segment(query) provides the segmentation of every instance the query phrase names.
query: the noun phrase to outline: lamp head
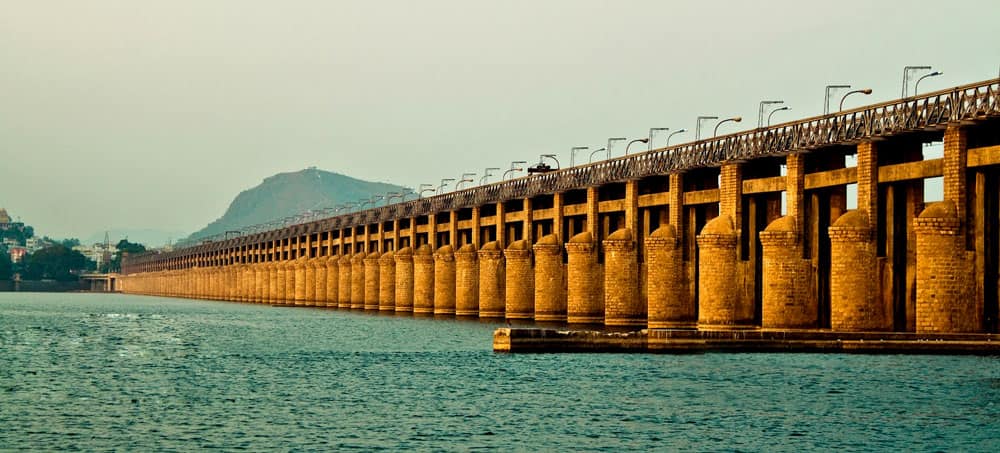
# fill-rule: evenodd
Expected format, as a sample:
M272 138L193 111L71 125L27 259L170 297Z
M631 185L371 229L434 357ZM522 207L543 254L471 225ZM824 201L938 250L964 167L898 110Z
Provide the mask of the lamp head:
M860 90L860 92L866 95L868 95L872 94L873 90L870 88L865 88L867 89Z

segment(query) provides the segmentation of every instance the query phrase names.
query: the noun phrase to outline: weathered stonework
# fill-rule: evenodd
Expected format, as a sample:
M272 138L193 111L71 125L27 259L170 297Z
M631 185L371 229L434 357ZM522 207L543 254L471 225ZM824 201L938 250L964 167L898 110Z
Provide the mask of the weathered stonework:
M752 326L752 319L746 319L740 306L740 293L733 279L737 274L737 237L732 219L727 215L721 215L706 224L697 238L697 243L700 249L699 262L698 308L699 312L698 325L699 329L713 329L746 328Z
M604 322L603 276L597 259L596 246L593 235L589 232L584 232L574 236L565 245L568 259L567 270L567 322L583 324L599 324Z
M566 321L567 311L567 306L564 276L565 272L562 259L562 245L557 235L552 234L540 238L533 247L535 260L534 289L534 320L539 321Z
M304 280L303 278L304 296L302 301L302 305L309 306L315 306L316 304L315 296L316 282L316 261L314 257L313 259L307 259L304 264Z
M324 257L314 258L313 264L314 270L314 282L313 301L315 306L324 307L327 305L327 295L326 291L327 281L327 270L328 260Z
M648 328L693 328L696 324L695 306L688 294L688 284L675 227L668 224L657 229L646 238L647 286Z
M346 254L339 259L339 278L338 289L339 287L338 304L338 308L351 308L352 300L353 279L352 274L353 268L350 255Z
M443 315L455 314L456 282L456 267L453 247L449 245L444 245L437 250L434 254L434 314Z
M365 305L366 273L365 274L364 259L367 253L359 252L351 257L351 278L350 309L364 309Z
M888 330L890 324L881 302L877 297L875 277L875 247L867 213L859 210L852 210L841 216L829 229L831 245L831 274L830 281L831 303L831 329L843 331L877 331Z
M339 306L339 284L340 280L339 257L331 254L326 260L326 306L335 308Z
M365 256L363 260L365 289L364 304L364 310L379 310L380 302L379 294L380 286L380 264L379 266L380 254L377 252L371 252Z
M433 253L430 247L426 245L422 245L415 252L412 257L414 270L414 290L413 313L424 314L433 313L434 309L434 268Z
M414 273L412 249L409 247L404 247L394 254L394 258L396 263L395 274L396 281L395 290L395 312L412 312L413 308L414 280Z
M506 282L505 315L507 319L532 319L534 306L534 277L531 262L531 253L527 241L519 240L512 243L504 252L506 263Z
M393 251L386 251L379 259L379 311L395 311L395 290L396 284L395 269L396 265Z
M948 201L931 204L921 213L914 226L917 236L917 273L916 328L918 333L967 333L982 331L981 307L977 304L972 283L972 263L966 259L958 214L954 204Z
M815 298L811 297L809 282L812 263L802 258L802 248L797 218L786 216L773 221L760 235L763 253L762 327L780 329L805 328L816 328L818 310Z
M622 228L609 235L603 242L605 257L604 291L605 315L604 324L610 326L646 326L646 307L642 302L639 296L639 282L636 244L631 230L627 228Z
M505 316L506 282L505 263L502 250L497 241L486 243L478 252L479 262L479 317L484 318L501 318Z
M455 252L455 280L456 284L455 305L455 315L460 316L478 316L479 312L478 298L479 294L479 277L477 257L477 252L474 245L466 244Z

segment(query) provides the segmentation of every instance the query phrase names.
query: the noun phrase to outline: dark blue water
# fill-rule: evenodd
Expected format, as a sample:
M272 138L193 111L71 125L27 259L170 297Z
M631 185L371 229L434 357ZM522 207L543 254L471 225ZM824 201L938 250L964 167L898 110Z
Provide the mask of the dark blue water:
M115 295L0 293L0 449L69 450L318 449L525 450L901 450L1000 451L1000 357L720 354L688 355L507 355L491 353L492 324L364 313Z

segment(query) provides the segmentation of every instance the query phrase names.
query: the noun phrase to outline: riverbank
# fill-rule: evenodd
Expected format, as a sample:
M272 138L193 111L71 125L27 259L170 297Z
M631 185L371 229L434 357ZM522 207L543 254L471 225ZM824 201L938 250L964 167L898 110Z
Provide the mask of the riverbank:
M733 330L723 331L646 329L628 332L613 332L527 328L497 328L493 337L493 351L498 352L527 353L574 353L579 352L652 353L761 352L892 354L996 355L1000 355L1000 334L942 334L834 332L815 330Z

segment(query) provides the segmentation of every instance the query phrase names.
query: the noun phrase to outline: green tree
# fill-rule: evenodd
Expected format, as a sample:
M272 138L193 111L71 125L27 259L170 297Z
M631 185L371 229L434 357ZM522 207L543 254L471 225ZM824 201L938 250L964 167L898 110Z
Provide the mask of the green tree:
M147 249L143 244L130 242L126 239L122 239L116 246L117 252L107 265L102 270L105 272L116 272L121 270L121 257L123 252L133 255L145 252Z
M59 243L65 247L70 248L76 247L81 245L80 241L78 239L74 238L69 238L61 241Z
M88 267L88 259L79 252L68 248L58 243L40 250L24 257L24 277L31 280L46 279L52 279L60 281L71 281L77 279L77 274Z

